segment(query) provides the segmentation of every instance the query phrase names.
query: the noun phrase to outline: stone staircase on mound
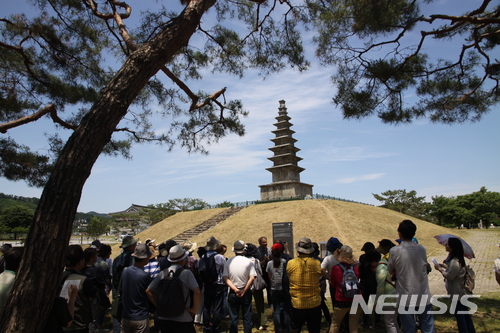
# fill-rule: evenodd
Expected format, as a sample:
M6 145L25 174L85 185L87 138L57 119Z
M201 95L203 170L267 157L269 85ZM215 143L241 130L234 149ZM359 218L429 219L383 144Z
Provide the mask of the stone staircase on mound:
M232 207L218 214L196 226L181 233L172 238L179 244L206 231L212 228L221 222L245 208L245 205L240 207Z

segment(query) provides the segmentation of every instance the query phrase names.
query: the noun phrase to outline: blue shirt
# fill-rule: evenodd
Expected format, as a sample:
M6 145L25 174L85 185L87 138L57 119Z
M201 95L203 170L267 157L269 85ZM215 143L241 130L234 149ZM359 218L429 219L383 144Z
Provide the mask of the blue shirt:
M149 318L149 303L146 290L152 279L148 273L147 273L141 268L134 266L130 266L123 271L122 278L122 296L123 310L122 317L129 320L143 320Z

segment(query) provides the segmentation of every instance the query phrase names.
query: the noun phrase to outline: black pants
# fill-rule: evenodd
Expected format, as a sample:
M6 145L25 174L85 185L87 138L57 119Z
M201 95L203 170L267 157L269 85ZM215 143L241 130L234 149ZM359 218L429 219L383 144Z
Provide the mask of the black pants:
M169 320L159 320L159 326L162 333L196 333L193 322L181 322Z
M320 333L321 321L322 311L320 306L314 308L308 309L297 309L292 307L291 328L292 326L291 332L300 332L302 327L306 322L309 333Z
M212 332L217 333L220 331L220 322L224 312L223 309L224 289L227 289L227 285L223 284L207 285L205 283L204 294L203 317L203 331L206 333Z

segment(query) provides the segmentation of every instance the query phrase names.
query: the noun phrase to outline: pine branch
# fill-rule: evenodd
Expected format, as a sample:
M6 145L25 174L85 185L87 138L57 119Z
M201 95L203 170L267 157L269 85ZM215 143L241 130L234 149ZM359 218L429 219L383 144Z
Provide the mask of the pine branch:
M54 104L49 104L51 105L46 106L40 110L35 113L31 115L26 116L13 121L8 122L0 125L0 133L6 133L9 129L13 128L32 122L36 121L46 114L50 114L53 121L58 124L67 129L75 130L79 126L71 124L64 121L57 115L57 111Z

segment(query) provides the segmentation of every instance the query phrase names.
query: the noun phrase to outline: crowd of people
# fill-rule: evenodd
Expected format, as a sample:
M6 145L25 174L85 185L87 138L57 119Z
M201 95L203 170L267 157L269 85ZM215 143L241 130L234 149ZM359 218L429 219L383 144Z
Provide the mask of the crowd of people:
M194 333L196 325L203 327L204 333L221 331L221 321L229 318L229 333L238 332L238 321L242 320L244 333L250 333L254 327L261 331L268 330L265 308L273 308L274 332L300 332L305 325L310 333L319 333L323 317L331 333L344 332L357 333L360 324L367 327L385 327L387 332L414 333L418 326L422 333L434 333L434 322L428 278L431 267L427 261L426 249L415 240L416 226L411 220L403 220L398 227L399 240L395 243L388 239L378 240L378 247L368 241L361 249L364 253L357 259L353 254L353 249L332 236L325 245L329 255L321 259L319 245L304 236L293 247L297 255L293 259L286 243L278 241L271 245L266 237L260 237L257 245L241 240L235 241L232 247L233 257L225 258L227 247L214 237L210 237L202 247L187 241L178 245L173 239L157 244L153 238L142 243L130 236L123 238L121 246L122 251L114 260L110 259L111 247L96 240L85 250L79 245L69 245L65 257L65 270L44 332L63 332L85 333L102 331L106 311L112 310L114 332L149 332L152 317L156 332L167 333L173 332ZM461 296L471 293L464 286L466 268L462 243L458 238L450 238L445 245L449 255L443 263L435 263L434 268L443 274L449 294ZM22 253L8 249L2 258L5 262L0 264L5 271L0 276L0 312L10 291L6 287L15 275ZM460 333L476 332L466 305L459 302L451 311L455 315ZM398 301L383 303L384 314L366 310L356 299L361 298L372 310L380 299L391 296ZM333 312L327 306L326 288L330 289Z

